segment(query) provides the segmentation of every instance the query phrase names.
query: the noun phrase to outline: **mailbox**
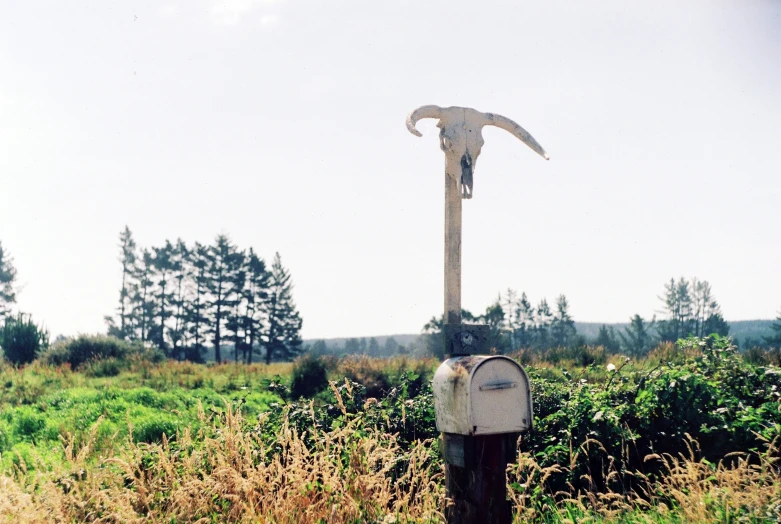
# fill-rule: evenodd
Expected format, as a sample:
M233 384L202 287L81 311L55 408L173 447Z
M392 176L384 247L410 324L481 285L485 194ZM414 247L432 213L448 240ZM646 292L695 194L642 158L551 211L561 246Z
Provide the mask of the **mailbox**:
M532 401L528 378L522 367L512 359L502 356L473 355L450 358L441 364L434 375L433 384L437 429L444 433L473 436L523 432L532 428Z

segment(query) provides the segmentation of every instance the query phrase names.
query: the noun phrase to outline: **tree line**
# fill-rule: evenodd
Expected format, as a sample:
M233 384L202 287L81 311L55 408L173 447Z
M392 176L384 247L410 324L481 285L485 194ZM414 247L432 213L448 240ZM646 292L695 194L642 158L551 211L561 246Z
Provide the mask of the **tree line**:
M119 243L122 274L118 305L115 315L106 317L108 334L124 340L137 341L160 348L170 358L202 362L209 347L213 347L217 363L224 361L223 349L233 352L233 361L251 363L255 355L264 356L266 364L276 360L290 360L303 351L300 335L302 320L293 300L291 275L281 262L280 254L276 253L270 268L252 248L244 250L233 244L227 235L218 235L210 246L199 243L188 245L180 239L175 242L167 241L160 247L140 248L136 243L130 230L127 226L120 234Z
M706 281L693 278L689 280L682 277L676 282L673 278L665 285L663 295L659 297L663 304L660 321L654 318L648 320L637 314L632 317L628 327L620 331L603 323L595 340L589 340L577 333L574 321L569 311L569 303L565 295L559 295L553 308L544 297L534 306L524 291L519 295L514 289L508 289L504 295L500 293L494 302L488 306L483 314L475 315L467 310L462 310L462 318L465 323L483 323L490 326L490 346L501 353L519 349L543 350L559 347L572 347L593 344L614 352L623 351L631 355L643 355L660 342L675 341L690 335L700 337L715 333L724 336L729 335L729 325L723 318L720 307L713 295L711 285ZM443 327L443 317L433 317L423 328L422 333L427 336L428 351L435 356L442 356L443 349L441 335ZM766 342L781 344L781 315L774 327L778 336Z

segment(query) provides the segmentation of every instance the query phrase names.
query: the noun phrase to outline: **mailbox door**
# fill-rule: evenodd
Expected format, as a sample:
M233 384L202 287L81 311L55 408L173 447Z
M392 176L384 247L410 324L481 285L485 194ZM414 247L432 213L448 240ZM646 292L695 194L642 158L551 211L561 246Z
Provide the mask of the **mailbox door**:
M473 434L519 433L531 429L532 421L531 399L528 380L524 371L516 362L506 357L492 357L486 359L474 369L470 382L470 416Z

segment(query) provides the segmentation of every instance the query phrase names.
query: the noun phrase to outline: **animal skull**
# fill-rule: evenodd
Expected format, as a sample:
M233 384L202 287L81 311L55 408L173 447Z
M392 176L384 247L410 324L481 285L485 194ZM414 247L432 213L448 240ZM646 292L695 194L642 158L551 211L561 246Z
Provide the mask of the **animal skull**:
M440 120L437 125L440 129L440 145L446 156L445 166L446 174L454 178L460 185L463 198L471 198L473 191L473 175L475 164L483 146L482 128L487 125L494 125L511 133L547 160L549 156L531 135L515 122L501 115L480 112L471 108L451 107L443 108L433 105L421 106L408 115L406 122L407 129L416 136L422 136L415 126L418 120L425 118L436 118Z

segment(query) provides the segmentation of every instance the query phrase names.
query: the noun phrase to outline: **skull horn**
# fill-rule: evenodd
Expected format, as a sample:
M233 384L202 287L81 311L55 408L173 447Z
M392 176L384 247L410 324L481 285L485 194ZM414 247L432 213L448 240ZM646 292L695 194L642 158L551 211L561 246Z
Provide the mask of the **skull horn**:
M416 129L415 125L418 120L425 118L441 118L443 109L435 105L425 105L427 106L422 106L416 109L409 114L406 120L406 126L409 131L420 138L423 135Z
M538 142L524 129L518 124L512 120L501 115L489 113L485 113L486 121L485 125L492 125L508 131L544 158L549 161L549 156ZM409 127L409 118L408 120L408 129Z

